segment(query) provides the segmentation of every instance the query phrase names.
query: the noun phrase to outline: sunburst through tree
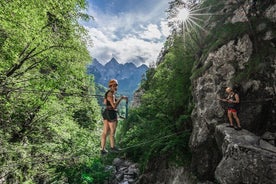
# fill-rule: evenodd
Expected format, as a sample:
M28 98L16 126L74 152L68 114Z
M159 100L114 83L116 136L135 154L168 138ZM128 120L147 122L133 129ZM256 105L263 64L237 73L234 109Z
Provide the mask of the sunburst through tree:
M207 8L200 8L200 5L201 1L199 0L176 0L172 2L170 2L170 8L168 17L169 21L169 25L172 29L173 33L174 32L182 33L184 37L186 34L191 32L192 30L199 29L203 31L206 31L203 26L205 19L204 17L212 15L211 13L205 13L205 12Z

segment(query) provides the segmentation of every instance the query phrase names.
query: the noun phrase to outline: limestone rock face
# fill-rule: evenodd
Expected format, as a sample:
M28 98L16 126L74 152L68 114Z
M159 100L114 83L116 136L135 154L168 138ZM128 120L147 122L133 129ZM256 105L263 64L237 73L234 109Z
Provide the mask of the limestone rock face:
M276 5L272 5L274 6L269 7L266 12L265 15L265 16L271 20L271 21L276 22Z
M233 24L238 25L245 24L252 29L239 35L234 38L228 40L199 59L197 69L202 69L198 75L192 79L192 89L194 104L192 115L193 128L189 144L192 154L191 170L186 170L182 168L175 168L172 166L164 166L154 167L151 175L144 175L141 179L141 183L182 183L195 183L193 179L187 179L187 172L191 171L191 175L195 175L197 180L196 183L247 184L269 184L276 183L276 103L276 52L270 52L275 51L276 45L275 19L276 0L263 1L247 0L243 1L231 0L224 0L220 3L225 5L218 13L230 15L224 19L226 24ZM225 91L227 86L234 87L240 98L240 107L239 116L243 130L239 131L225 126L229 124L226 113L227 109L226 104L218 99L226 96ZM217 25L213 22L208 26L213 28ZM182 173L181 177L174 173Z
M254 25L246 19L249 16L266 16L271 22L275 22L275 1L265 2L258 1L256 7L266 7L266 9L250 15L250 1L232 1L225 1L225 11L227 12L232 5L236 7L236 11L225 21L229 23L242 22L254 26L254 35L249 32L238 36L234 39L227 42L208 54L206 58L202 63L204 70L200 75L192 80L193 90L192 89L195 107L192 113L193 129L190 139L190 147L192 151L192 169L201 181L212 180L221 183L259 183L257 181L262 181L264 183L276 182L275 163L271 160L275 158L276 152L271 147L275 148L275 141L270 139L269 143L262 140L257 141L257 137L263 135L267 132L275 133L276 129L276 107L275 103L276 89L276 53L263 54L260 45L266 45L267 49L275 49L275 32L271 26L271 23L257 21ZM225 97L225 88L229 86L235 88L239 94L241 103L239 115L244 131L236 132L232 129L231 141L235 143L223 143L230 134L222 133L222 123L224 127L228 124L228 119L226 115L226 104L218 100L218 97ZM254 147L251 145L251 141L258 142L258 144L269 145L269 151L262 148L258 145ZM269 163L271 163L269 171L263 167ZM241 140L237 145L235 135ZM233 151L233 158L229 155ZM264 171L269 172L269 174L264 173ZM255 173L257 177L252 177ZM261 59L257 58L262 55Z
M199 153L198 157L194 157L195 164L194 165L204 178L208 177L210 172L214 170L220 158L220 154L216 148L215 150L214 141L212 139L216 124L225 123L225 109L222 104L218 99L218 97L222 97L226 86L230 86L231 80L236 75L236 70L244 68L250 57L252 52L252 43L248 35L245 35L236 42L231 41L216 51L209 54L204 64L211 63L211 67L200 77L193 81L194 88L193 93L195 104L192 116L193 122L193 130L190 143L192 150Z
M246 130L236 131L231 128L226 128L225 125L220 125L216 127L215 134L215 138L217 141L218 147L220 148L223 155L223 158L218 165L215 172L215 175L218 182L223 184L234 183L255 183L270 184L275 183L276 179L276 147L263 140L258 136Z

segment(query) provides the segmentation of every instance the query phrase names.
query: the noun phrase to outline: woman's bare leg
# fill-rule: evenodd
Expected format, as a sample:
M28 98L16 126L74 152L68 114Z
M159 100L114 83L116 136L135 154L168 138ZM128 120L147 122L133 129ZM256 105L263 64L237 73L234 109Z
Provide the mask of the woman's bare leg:
M233 116L236 122L238 127L241 127L239 117L238 119L237 112L233 112Z
M106 142L106 138L109 130L109 124L107 120L103 120L103 124L104 124L103 128L103 132L101 138L101 148L102 150L105 149Z
M233 126L232 113L231 111L228 111L228 117L230 125Z
M109 123L110 133L110 144L111 148L114 148L115 144L115 134L117 123L118 122L107 122Z

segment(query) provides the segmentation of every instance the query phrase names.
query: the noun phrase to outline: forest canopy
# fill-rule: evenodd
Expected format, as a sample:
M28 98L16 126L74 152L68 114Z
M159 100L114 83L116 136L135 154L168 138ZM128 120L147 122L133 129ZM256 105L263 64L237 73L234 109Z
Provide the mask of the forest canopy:
M84 28L79 24L79 20L89 20L89 15L83 13L87 5L85 0L63 0L59 1L45 0L2 0L0 4L0 107L0 149L0 180L9 183L23 183L58 182L81 183L87 180L97 180L89 173L89 178L81 176L90 172L87 168L94 164L98 164L97 157L93 156L97 153L98 145L98 124L100 112L96 99L92 96L95 92L93 78L86 75L86 66L91 59L87 50L85 41L87 36Z

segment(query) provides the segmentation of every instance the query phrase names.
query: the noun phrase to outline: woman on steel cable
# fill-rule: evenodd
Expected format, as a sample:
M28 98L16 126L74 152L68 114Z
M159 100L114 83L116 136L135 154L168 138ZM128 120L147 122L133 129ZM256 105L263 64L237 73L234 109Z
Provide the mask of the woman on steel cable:
M108 84L109 88L109 90L105 93L104 102L106 106L105 110L102 114L103 118L103 124L104 124L103 128L103 132L101 138L101 154L105 154L109 152L105 149L106 139L109 131L110 133L110 149L112 152L116 152L120 151L119 149L115 147L115 135L118 119L117 111L117 107L123 99L127 100L129 99L125 96L121 96L119 100L115 98L115 94L118 89L118 81L115 79L111 79Z

